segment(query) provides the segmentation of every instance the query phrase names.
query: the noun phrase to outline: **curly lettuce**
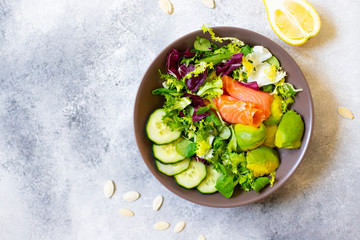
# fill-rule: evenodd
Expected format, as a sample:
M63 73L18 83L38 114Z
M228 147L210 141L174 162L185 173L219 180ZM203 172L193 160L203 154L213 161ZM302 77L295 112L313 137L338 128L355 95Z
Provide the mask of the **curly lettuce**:
M204 98L204 97L208 97L215 98L223 94L223 89L222 91L223 83L220 77L219 77L215 79L216 80L206 82L203 86L200 87L196 94Z

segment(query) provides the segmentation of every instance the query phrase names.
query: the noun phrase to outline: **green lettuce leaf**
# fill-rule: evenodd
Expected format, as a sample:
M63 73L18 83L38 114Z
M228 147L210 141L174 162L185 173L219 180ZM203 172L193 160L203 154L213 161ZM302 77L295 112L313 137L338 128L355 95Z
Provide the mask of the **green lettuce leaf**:
M198 35L194 43L194 48L199 51L211 51L212 46L211 45L211 44L209 40L205 38L200 38Z
M235 134L235 132L232 125L229 126L231 127L229 127L231 131L231 137L227 147L227 151L230 152L235 152L237 149L237 142Z
M152 94L157 95L164 95L169 94L173 96L181 96L185 93L179 92L177 90L173 89L161 88L157 88L159 89L154 89L152 92Z
M239 46L243 46L245 44L242 41L236 38L232 37L217 37L212 28L207 28L204 24L201 28L201 29L203 32L204 33L208 32L210 35L212 40L216 41L220 43L222 43L224 41L231 41L231 43Z
M220 77L219 77L215 79L216 80L206 82L205 84L201 86L196 94L202 97L206 97L207 96L213 98L215 98L223 94L223 89L222 91L223 83Z
M217 179L216 184L215 186L217 190L227 198L229 198L233 195L234 189L238 182L239 181L235 180L235 176L234 174L230 175L227 175L223 174Z
M276 94L284 98L284 99L289 98L289 97L294 98L297 92L304 91L301 89L295 89L295 88L292 84L283 82L276 86L274 91L273 94Z
M195 67L194 71L190 72L184 76L185 77L181 80L184 81L192 77L196 77L203 73L208 69L213 69L213 63L211 62L208 63L204 61L201 61L195 65Z
M275 94L280 96L283 98L282 105L282 112L284 113L288 110L290 105L295 102L295 95L299 92L304 90L300 89L295 89L295 87L291 84L282 82L276 86L272 94Z
M164 106L165 111L167 112L175 110L182 110L184 109L191 104L191 99L190 101L189 97L176 97L170 94L165 94L164 96L166 99Z
M164 88L171 89L171 90L175 89L178 92L180 92L187 88L185 82L177 80L175 77L170 74L162 74L160 70L159 69L160 78L165 80L163 83Z
M270 179L266 177L258 177L260 178L256 178L253 184L254 189L257 193L258 192L262 189L267 185L270 183Z

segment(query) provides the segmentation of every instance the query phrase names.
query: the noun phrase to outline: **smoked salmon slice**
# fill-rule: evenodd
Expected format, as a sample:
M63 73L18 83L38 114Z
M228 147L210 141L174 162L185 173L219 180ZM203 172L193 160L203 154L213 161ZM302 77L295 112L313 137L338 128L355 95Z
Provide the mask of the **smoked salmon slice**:
M223 85L223 90L229 95L241 101L249 102L254 104L257 108L262 110L265 115L265 120L268 118L271 113L271 105L273 98L269 93L261 91L254 90L254 89L241 85L241 84L230 77L226 75L222 77Z
M255 127L259 127L261 123L265 120L265 115L261 109L257 108L254 104L250 102L240 101L233 97L226 95L222 95L214 100L221 116L226 122L231 123L240 123L246 125L251 125Z

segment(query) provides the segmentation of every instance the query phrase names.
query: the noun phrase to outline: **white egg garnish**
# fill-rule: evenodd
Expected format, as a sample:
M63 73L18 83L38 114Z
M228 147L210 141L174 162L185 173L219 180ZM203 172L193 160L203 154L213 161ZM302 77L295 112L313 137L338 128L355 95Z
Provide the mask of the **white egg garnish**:
M275 66L271 65L267 62L259 64L255 67L256 71L252 71L252 72L248 79L248 82L252 82L256 81L259 87L266 85L273 84L277 83L278 82L283 79L286 75L285 71L280 70L276 70Z
M276 83L283 79L286 75L285 71L278 69L273 65L263 61L265 61L271 57L273 57L269 50L261 46L254 46L252 52L246 56L246 61L243 62L244 66L243 70L249 74L247 82L256 82L260 88L262 86ZM254 68L249 72L249 67Z
M247 60L251 60L255 68L258 64L260 64L271 57L272 55L269 50L261 46L254 46L251 53L246 56Z

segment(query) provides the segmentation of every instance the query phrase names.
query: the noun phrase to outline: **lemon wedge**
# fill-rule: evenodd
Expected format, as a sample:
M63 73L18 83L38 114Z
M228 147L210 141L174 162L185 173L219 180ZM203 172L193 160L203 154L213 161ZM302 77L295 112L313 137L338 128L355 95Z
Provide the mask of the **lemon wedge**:
M291 45L300 45L304 43L311 37L315 36L319 32L321 24L320 18L318 14L315 10L309 3L304 0L263 0L266 8L267 12L268 19L272 28L275 32L282 40Z

